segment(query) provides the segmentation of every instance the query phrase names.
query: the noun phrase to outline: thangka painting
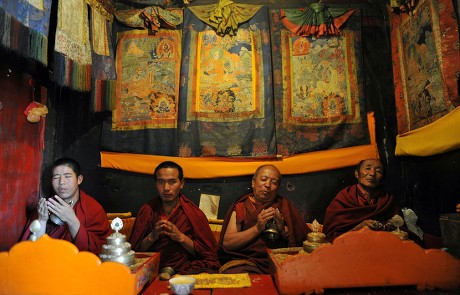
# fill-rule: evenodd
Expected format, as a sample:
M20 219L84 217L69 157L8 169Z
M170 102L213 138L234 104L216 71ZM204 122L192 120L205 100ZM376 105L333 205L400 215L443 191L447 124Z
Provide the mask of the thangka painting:
M454 13L452 1L442 0L421 0L411 16L403 15L396 15L390 12L391 18L391 29L396 101L398 126L398 132L402 133L422 127L442 117L456 107L460 102L458 98L458 76L460 69L457 22Z
M190 44L183 50L178 131L178 156L270 157L275 154L273 99L271 75L272 71L268 16L267 7L262 7L250 21L240 26L235 36L218 36L214 30L196 17L190 10L186 10L184 17L184 44Z
M272 10L274 77L277 146L278 154L289 155L321 150L327 150L367 144L370 142L363 91L361 40L361 24L359 11L355 12L343 27L339 36L323 37L303 37L295 35L284 27L279 18L279 10Z
M181 32L176 30L165 30L161 29L154 35L150 35L147 30L135 30L119 33L118 38L116 58L116 65L117 75L115 95L111 121L104 122L101 137L101 149L107 151L126 152L144 154L151 154L173 156L176 150L176 136L181 47Z
M113 113L112 130L135 130L146 129L175 128L177 120L177 109L179 90L181 32L176 30L162 30L151 36L147 30L135 30L119 33L118 39L116 64L117 70L116 101Z

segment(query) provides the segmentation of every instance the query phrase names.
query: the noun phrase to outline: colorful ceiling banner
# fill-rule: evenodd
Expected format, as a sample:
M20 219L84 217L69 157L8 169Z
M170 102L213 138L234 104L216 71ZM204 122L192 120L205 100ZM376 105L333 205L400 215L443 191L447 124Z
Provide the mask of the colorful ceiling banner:
M221 0L215 5L191 6L189 8L199 19L216 30L217 35L222 36L228 35L231 36L235 36L237 32L239 25L248 21L264 6L260 5L241 4L228 0Z
M183 11L176 9L164 9L160 7L156 6L152 6L141 9L116 10L115 15L118 21L130 27L150 30L154 35L160 27L165 28L174 29L183 22Z
M0 45L13 51L18 54L35 60L45 65L48 65L48 40L50 16L52 0L20 0L16 1L0 0Z
M86 2L79 0L58 1L56 36L54 47L55 55L54 53L55 64L53 73L55 82L61 86L66 86L76 90L89 92L91 89L91 63L92 63L89 25L88 10Z
M355 12L349 19L340 36L335 36L318 38L297 36L285 28L280 18L280 12L272 9L273 59L274 72L275 108L277 148L278 154L285 156L321 150L328 150L346 147L369 144L369 137L367 128L365 100L363 96L363 81L361 43L361 20L359 11Z
M280 20L287 29L296 35L301 36L312 36L316 37L327 36L338 36L340 33L340 29L349 18L357 9L337 8L329 7L320 1L321 2L310 3L307 7L299 9L280 9Z
M187 9L184 16L184 31L183 42L189 46L184 47L182 62L178 131L179 156L187 157L194 156L216 156L263 157L276 155L275 144L273 98L272 88L271 47L269 35L268 9L260 9L250 21L240 26L235 36L220 37L214 29L199 19L191 10Z
M106 110L111 110L110 98L111 93L108 80L116 80L114 52L112 42L112 32L114 8L111 0L86 0L91 9L90 14L91 19L90 23L91 35L92 57L91 78L92 78L91 87L91 111L96 112L100 112Z
M91 111L96 112L100 112L106 110L113 110L112 103L115 90L115 86L112 87L113 83L116 79L115 56L112 40L112 35L107 33L107 41L104 41L104 47L107 46L107 54L97 54L93 49L92 56L92 69L91 76L92 80L91 99ZM106 32L112 32L112 28L113 22L109 21L104 21L103 23L106 27Z
M408 131L420 128L437 120L444 116L460 104L458 88L458 74L460 63L459 32L450 28L458 27L457 19L455 15L452 1L446 0L424 0L419 2L416 8L412 11L411 15L390 13L392 48L393 68L398 127L398 133L402 134Z

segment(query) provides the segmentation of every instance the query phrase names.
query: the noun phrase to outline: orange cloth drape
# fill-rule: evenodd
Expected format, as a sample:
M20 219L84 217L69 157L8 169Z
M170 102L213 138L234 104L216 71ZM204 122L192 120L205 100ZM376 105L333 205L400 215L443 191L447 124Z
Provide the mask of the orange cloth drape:
M457 130L460 123L460 107L458 107L441 118L429 124L417 129L396 136L396 147L395 152L396 156L430 156L445 153L460 148L460 132Z
M101 152L101 167L128 171L145 174L152 174L156 166L163 161L169 160L177 162L184 170L184 175L186 178L199 179L229 177L249 175L253 174L257 167L264 164L274 164L280 171L283 175L298 174L336 169L351 166L358 164L360 160L367 158L379 158L375 136L375 124L373 112L368 115L368 124L371 142L369 145L364 145L337 149L312 152L293 156L285 157L260 158L252 159L245 158L201 157L178 157L138 154L110 152Z

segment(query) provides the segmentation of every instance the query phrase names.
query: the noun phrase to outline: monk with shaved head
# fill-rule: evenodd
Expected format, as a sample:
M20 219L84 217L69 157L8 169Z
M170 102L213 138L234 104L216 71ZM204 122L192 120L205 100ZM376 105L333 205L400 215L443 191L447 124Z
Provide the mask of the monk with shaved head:
M339 236L349 231L358 230L365 227L375 230L387 230L391 228L386 225L391 218L397 214L403 216L393 195L385 192L382 187L382 182L385 172L382 163L377 159L365 159L360 162L356 168L354 174L357 180L357 184L349 186L340 191L328 206L325 215L323 231L326 235L326 239L331 242Z
M219 247L218 255L223 265L220 270L221 273L271 273L267 248L279 248L301 246L308 232L306 224L295 206L287 199L277 194L281 179L281 175L278 169L272 165L263 165L257 169L252 179L252 192L244 195L236 200L228 210L223 224Z

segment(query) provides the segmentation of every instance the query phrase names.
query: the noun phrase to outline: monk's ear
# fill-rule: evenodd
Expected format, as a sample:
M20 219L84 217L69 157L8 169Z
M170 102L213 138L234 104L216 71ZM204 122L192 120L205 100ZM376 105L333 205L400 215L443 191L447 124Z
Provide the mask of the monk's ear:
M356 179L360 178L358 177L359 175L358 170L355 170L354 175Z
M79 186L83 181L83 175L79 175L77 178L78 184Z

